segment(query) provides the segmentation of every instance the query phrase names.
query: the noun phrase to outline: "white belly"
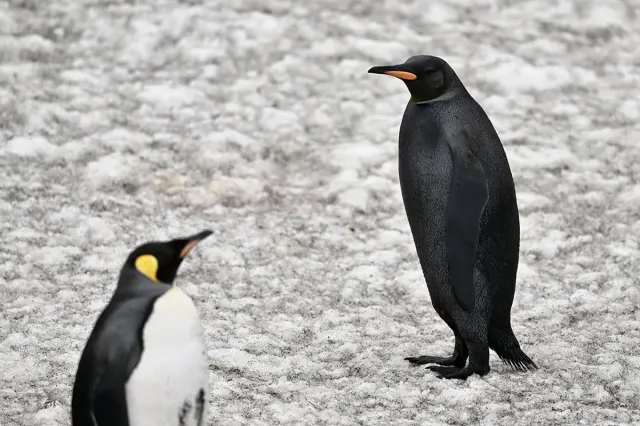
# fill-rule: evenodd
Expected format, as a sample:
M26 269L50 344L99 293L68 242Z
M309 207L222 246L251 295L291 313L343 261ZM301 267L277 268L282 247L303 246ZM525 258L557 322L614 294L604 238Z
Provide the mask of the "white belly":
M197 311L191 299L176 286L157 299L143 330L143 350L139 363L132 373L126 385L127 406L130 426L207 426L208 384L208 362L205 349L203 328Z

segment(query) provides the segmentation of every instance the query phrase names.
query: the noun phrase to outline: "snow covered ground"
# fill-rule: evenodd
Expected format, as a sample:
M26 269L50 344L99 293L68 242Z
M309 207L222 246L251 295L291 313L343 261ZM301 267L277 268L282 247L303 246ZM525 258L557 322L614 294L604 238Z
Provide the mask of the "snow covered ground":
M7 0L0 7L0 426L68 426L71 388L80 352L99 312L110 297L119 268L130 249L146 240L182 236L211 226L216 234L194 250L180 271L179 282L196 301L205 322L211 368L212 424L361 424L365 425L456 424L640 424L640 249L640 5L637 0L452 0L442 1L142 0ZM432 309L405 218L397 176L397 131L408 94L400 81L366 74L369 66L400 62L419 52L445 57L490 116L505 145L516 181L522 224L521 264L513 313L514 329L525 350L541 369L527 374L511 371L492 354L490 375L461 382L438 380L432 372L408 366L403 356L451 353L454 337Z

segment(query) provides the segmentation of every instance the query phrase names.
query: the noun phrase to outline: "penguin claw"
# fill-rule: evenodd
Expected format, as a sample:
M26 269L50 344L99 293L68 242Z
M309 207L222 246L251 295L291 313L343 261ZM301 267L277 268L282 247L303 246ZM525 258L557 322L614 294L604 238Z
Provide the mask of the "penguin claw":
M457 358L451 357L444 357L428 356L426 356L410 357L403 358L406 360L415 365L433 364L437 364L443 366L451 366L455 364Z

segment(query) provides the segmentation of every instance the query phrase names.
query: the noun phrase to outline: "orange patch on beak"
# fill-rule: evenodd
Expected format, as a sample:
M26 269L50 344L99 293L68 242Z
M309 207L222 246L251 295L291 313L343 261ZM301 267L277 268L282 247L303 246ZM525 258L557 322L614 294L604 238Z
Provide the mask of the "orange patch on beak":
M409 72L401 71L387 71L384 73L404 80L416 80L417 76L414 74Z
M188 253L191 249L197 245L199 241L198 240L194 240L189 242L188 242L181 251L180 256L182 258L184 258Z

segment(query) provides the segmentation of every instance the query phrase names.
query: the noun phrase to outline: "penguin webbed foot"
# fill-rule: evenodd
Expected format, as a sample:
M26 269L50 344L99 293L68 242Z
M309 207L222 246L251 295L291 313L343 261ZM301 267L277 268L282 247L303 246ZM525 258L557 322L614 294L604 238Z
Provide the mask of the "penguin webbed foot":
M470 376L474 374L478 374L481 376L487 375L488 371L480 371L474 368L470 364L463 368L456 367L452 367L430 366L426 368L437 373L439 379L455 379L466 380Z
M452 375L458 373L462 370L460 367L450 366L428 366L427 369L432 371L438 374L438 378L447 378Z
M414 365L437 364L443 366L455 366L456 364L457 358L452 356L453 357L444 357L428 356L424 355L422 356L413 357L409 357L403 358L407 361Z

